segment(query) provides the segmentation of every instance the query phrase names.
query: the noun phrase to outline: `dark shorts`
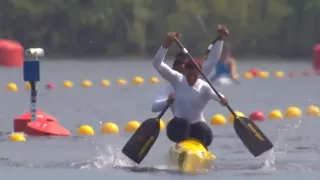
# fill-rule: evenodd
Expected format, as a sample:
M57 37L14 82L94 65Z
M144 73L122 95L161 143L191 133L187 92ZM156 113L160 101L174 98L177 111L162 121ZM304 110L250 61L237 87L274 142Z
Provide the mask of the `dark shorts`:
M212 131L208 125L204 122L201 121L193 124L190 124L187 120L174 117L168 124L166 130L167 135L170 140L177 143L189 138L193 138L198 140L204 144L207 147L211 144L213 139L213 135Z

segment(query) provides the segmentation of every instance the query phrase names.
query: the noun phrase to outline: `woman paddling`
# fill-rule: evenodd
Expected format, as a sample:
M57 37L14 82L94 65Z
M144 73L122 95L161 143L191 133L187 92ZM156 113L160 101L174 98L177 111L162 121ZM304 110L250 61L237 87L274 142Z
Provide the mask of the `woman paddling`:
M235 80L238 78L236 61L231 55L231 49L229 44L225 43L223 46L223 47L220 60L217 63L215 69L215 74L211 77L210 81L214 83L215 82L221 78L226 77Z
M210 44L207 51L206 52L205 57L206 61L203 64L203 71L205 75L209 75L211 71L219 59L222 51L223 43L223 38L229 34L228 30L225 26L218 25L217 30L219 34L218 35L214 44ZM170 99L174 99L174 90L171 84L167 84L162 91L156 98L152 104L152 112L159 112L163 109L164 109L167 103ZM172 69L182 74L184 73L184 65L185 63L188 59L185 54L184 52L178 52L175 57L175 60L173 64ZM174 112L174 106L171 106L171 111Z
M203 120L203 111L209 100L214 100L219 102L223 105L227 104L227 99L220 100L211 88L207 82L199 78L199 73L195 64L189 60L184 64L184 75L170 68L167 64L163 62L169 47L179 35L178 33L168 33L167 39L163 45L160 48L154 58L153 65L162 77L168 81L172 86L175 93L174 113L174 118L167 124L167 135L170 140L177 143L190 138L197 139L206 147L207 147L211 144L213 137L211 129ZM202 67L202 61L196 61L198 66Z

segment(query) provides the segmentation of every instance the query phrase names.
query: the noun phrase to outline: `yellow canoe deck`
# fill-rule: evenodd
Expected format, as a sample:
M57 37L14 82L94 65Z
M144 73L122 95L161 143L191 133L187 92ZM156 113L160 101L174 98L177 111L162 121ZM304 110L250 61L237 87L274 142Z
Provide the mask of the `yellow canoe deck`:
M170 158L173 164L178 166L181 172L186 173L196 173L201 170L210 169L213 164L213 161L217 158L213 154L208 151L200 142L196 140L190 139L191 140L186 140L175 145L171 146L169 153L170 154Z

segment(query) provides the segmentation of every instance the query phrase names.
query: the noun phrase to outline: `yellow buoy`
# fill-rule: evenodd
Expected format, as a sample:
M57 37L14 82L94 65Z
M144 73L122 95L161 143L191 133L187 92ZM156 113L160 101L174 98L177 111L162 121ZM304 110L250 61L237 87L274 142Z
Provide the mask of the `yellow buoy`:
M242 112L238 111L235 111L236 115L239 117L245 117L245 116ZM234 121L234 117L230 112L229 118L229 122L233 123Z
M291 119L300 118L302 115L301 111L298 107L292 106L288 108L286 112L285 116L287 119Z
M283 119L283 115L281 111L276 109L275 110L271 110L269 113L268 118L272 120L282 120Z
M92 82L88 80L83 80L82 83L82 87L91 87L92 86Z
M160 130L164 130L166 126L165 122L161 119L160 120Z
M108 80L104 79L105 80L102 80L100 84L102 85L100 86L110 86L111 84L112 83Z
M258 74L259 77L264 78L268 78L269 76L269 72L265 71L260 71Z
M250 72L245 72L244 75L245 78L248 79L253 79L254 77L254 75Z
M25 135L22 133L13 133L9 136L9 140L11 141L22 142L26 141Z
M68 88L72 88L73 86L73 82L69 80L65 80L64 82L63 80L63 84L62 82L63 87Z
M135 76L132 81L133 84L138 85L143 84L144 83L144 79L143 78L139 76Z
M126 132L135 132L140 126L140 122L136 121L129 121L125 127L124 130Z
M226 123L227 122L225 117L221 114L217 114L213 116L212 116L211 120L211 124L214 125L225 125Z
M274 73L274 76L278 78L283 78L284 76L284 72L280 71L278 71Z
M12 82L11 82L7 84L7 87L8 91L13 92L17 92L18 90L18 88L16 84Z
M153 77L150 78L150 83L155 84L155 83L159 83L159 79L158 78L153 76Z
M25 88L26 90L30 90L31 88L31 86L29 82L26 82L25 84Z
M127 83L128 82L124 79L118 79L117 82L118 85L126 85Z
M102 127L100 132L103 134L118 134L119 132L119 128L115 123L111 122L106 122L108 123L105 123Z
M309 116L319 116L320 112L319 107L312 105L311 105L307 107L306 114Z
M82 135L90 136L94 136L95 132L94 134L94 130L91 126L87 125L83 125L79 127L77 131L77 134Z

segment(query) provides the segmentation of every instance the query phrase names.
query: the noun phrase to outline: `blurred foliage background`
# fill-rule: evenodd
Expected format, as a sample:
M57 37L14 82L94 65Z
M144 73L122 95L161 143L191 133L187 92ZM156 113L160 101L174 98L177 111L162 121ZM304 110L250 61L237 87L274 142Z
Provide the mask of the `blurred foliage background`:
M164 40L167 31L180 31L183 35L183 42L194 55L203 54L206 48L216 35L216 26L221 23L229 28L230 35L227 39L232 45L235 54L239 56L248 55L273 55L287 57L297 57L310 56L314 45L320 41L320 20L316 19L320 16L320 0L0 0L0 38L18 40L24 47L42 47L52 54L84 56L100 55L119 56L135 54L144 55L152 55Z

